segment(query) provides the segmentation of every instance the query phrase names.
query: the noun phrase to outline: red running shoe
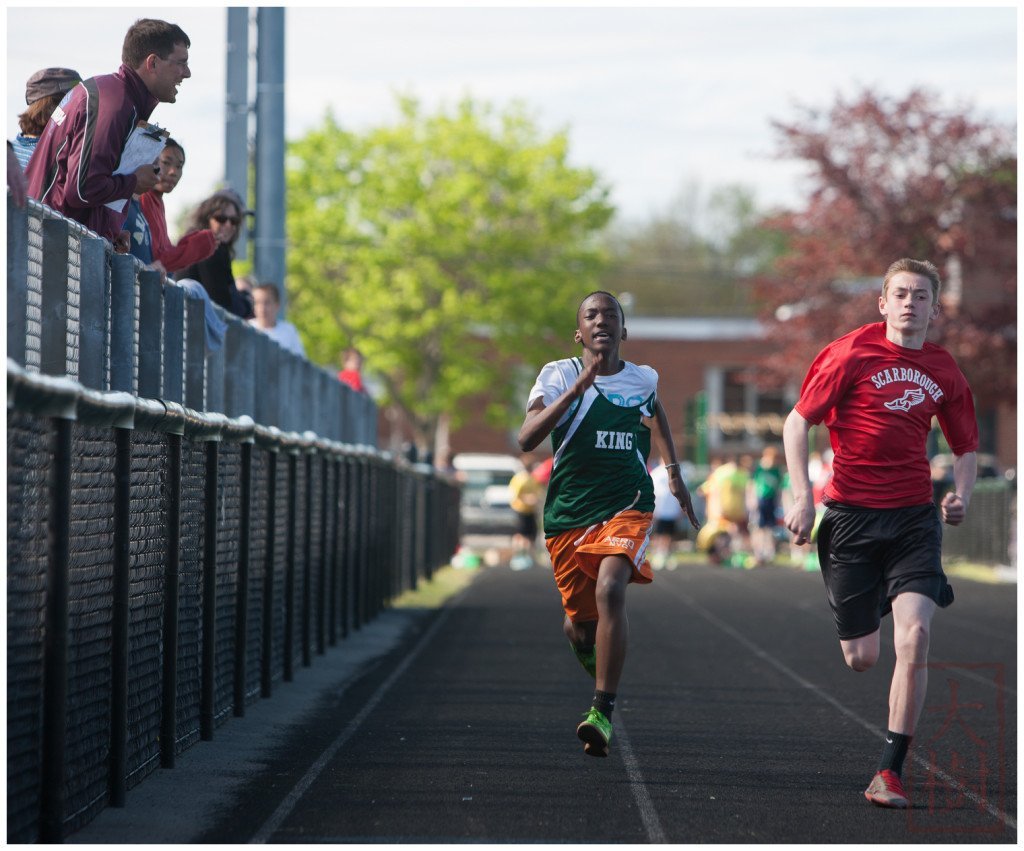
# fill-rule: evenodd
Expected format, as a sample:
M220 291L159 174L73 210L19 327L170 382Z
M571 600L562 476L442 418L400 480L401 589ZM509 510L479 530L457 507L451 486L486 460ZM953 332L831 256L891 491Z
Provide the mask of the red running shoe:
M908 807L910 803L902 784L900 776L887 769L876 773L864 794L866 799L872 803L882 807L904 809Z

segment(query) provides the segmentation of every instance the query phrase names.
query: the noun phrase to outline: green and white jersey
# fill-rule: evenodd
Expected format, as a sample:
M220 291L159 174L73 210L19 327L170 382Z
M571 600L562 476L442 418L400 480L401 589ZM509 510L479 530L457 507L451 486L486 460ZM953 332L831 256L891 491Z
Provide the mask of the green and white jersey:
M623 362L623 368L615 375L597 377L593 386L570 407L551 433L554 459L544 510L544 531L546 537L606 520L625 509L654 511L654 490L646 465L650 447L650 432L640 418L653 416L658 377L654 368ZM579 357L550 362L543 367L529 396L528 405L540 397L547 407L574 384L583 367Z

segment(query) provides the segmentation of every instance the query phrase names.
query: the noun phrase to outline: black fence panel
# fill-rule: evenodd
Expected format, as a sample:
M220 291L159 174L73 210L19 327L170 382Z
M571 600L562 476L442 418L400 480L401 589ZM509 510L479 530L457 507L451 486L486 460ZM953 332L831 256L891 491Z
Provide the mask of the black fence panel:
M7 840L18 844L38 840L41 728L43 681L43 637L48 555L47 534L49 507L48 472L52 466L52 430L50 421L9 410L7 421L7 807Z
M204 541L206 443L201 441L184 440L182 446L181 516L181 539L179 577L179 607L177 644L178 656L178 674L176 704L176 753L182 752L199 740L200 704L200 671L202 628L202 565Z
M110 682L113 544L114 446L112 431L74 424L72 431L68 622L68 683L67 687L65 829L71 831L90 820L106 803L109 776L110 706L111 697Z
M277 454L276 468L275 531L273 615L273 650L272 681L276 682L284 679L284 656L286 611L287 607L286 592L287 587L286 567L288 543L289 487L289 468L292 458L288 452L282 451Z
M263 616L264 596L268 589L266 582L266 541L268 506L268 496L269 452L257 446L252 451L252 468L248 607L245 655L245 698L247 706L259 699L261 692L262 652L263 642Z
M217 546L216 601L216 634L214 708L214 717L217 725L224 723L232 714L233 706L235 625L238 583L238 572L240 525L240 486L241 448L238 443L222 441L218 451Z
M983 563L1007 565L1012 563L1010 548L1013 540L1016 526L1016 491L1013 483L998 479L982 479L977 482L964 523L957 527L943 526L943 556L947 559L961 559Z

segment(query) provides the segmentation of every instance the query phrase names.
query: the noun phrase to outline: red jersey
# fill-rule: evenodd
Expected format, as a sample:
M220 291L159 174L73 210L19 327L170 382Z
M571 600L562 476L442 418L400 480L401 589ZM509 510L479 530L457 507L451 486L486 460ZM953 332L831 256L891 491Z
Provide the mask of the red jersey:
M795 410L811 424L825 423L829 430L834 456L832 480L825 489L825 497L851 505L874 508L897 508L931 503L932 489L926 442L934 415L955 455L977 451L978 431L972 396L966 380L949 353L937 345L926 342L921 350L899 346L885 338L885 322L868 324L834 341L817 356L806 375Z

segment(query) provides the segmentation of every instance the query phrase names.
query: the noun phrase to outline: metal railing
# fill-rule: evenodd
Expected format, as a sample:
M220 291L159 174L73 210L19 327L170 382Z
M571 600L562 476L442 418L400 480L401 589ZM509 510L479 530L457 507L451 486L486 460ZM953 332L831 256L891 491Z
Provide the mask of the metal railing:
M144 268L132 255L115 254L106 240L30 198L25 208L17 208L8 196L7 356L31 372L68 376L90 389L128 392L144 398L158 398L202 412L219 412L231 417L249 415L258 423L288 431L311 430L323 438L351 443L376 444L377 410L371 398L338 381L335 374L279 346L272 338L215 305L212 309L227 326L222 347L207 351L203 301L186 297L185 289L174 284L161 285L159 273Z
M1016 490L1014 483L1001 479L979 479L975 486L966 520L961 526L943 525L943 560L958 560L995 565L1016 565L1015 539L1016 527Z
M30 202L28 211L9 207L8 257L8 660L8 842L59 841L109 805L124 806L126 792L158 767L173 767L178 754L263 697L380 612L390 600L447 562L457 545L459 488L453 481L422 465L413 466L370 445L377 417L370 401L231 318L222 354L205 353L202 310L127 258L112 254L106 241Z

